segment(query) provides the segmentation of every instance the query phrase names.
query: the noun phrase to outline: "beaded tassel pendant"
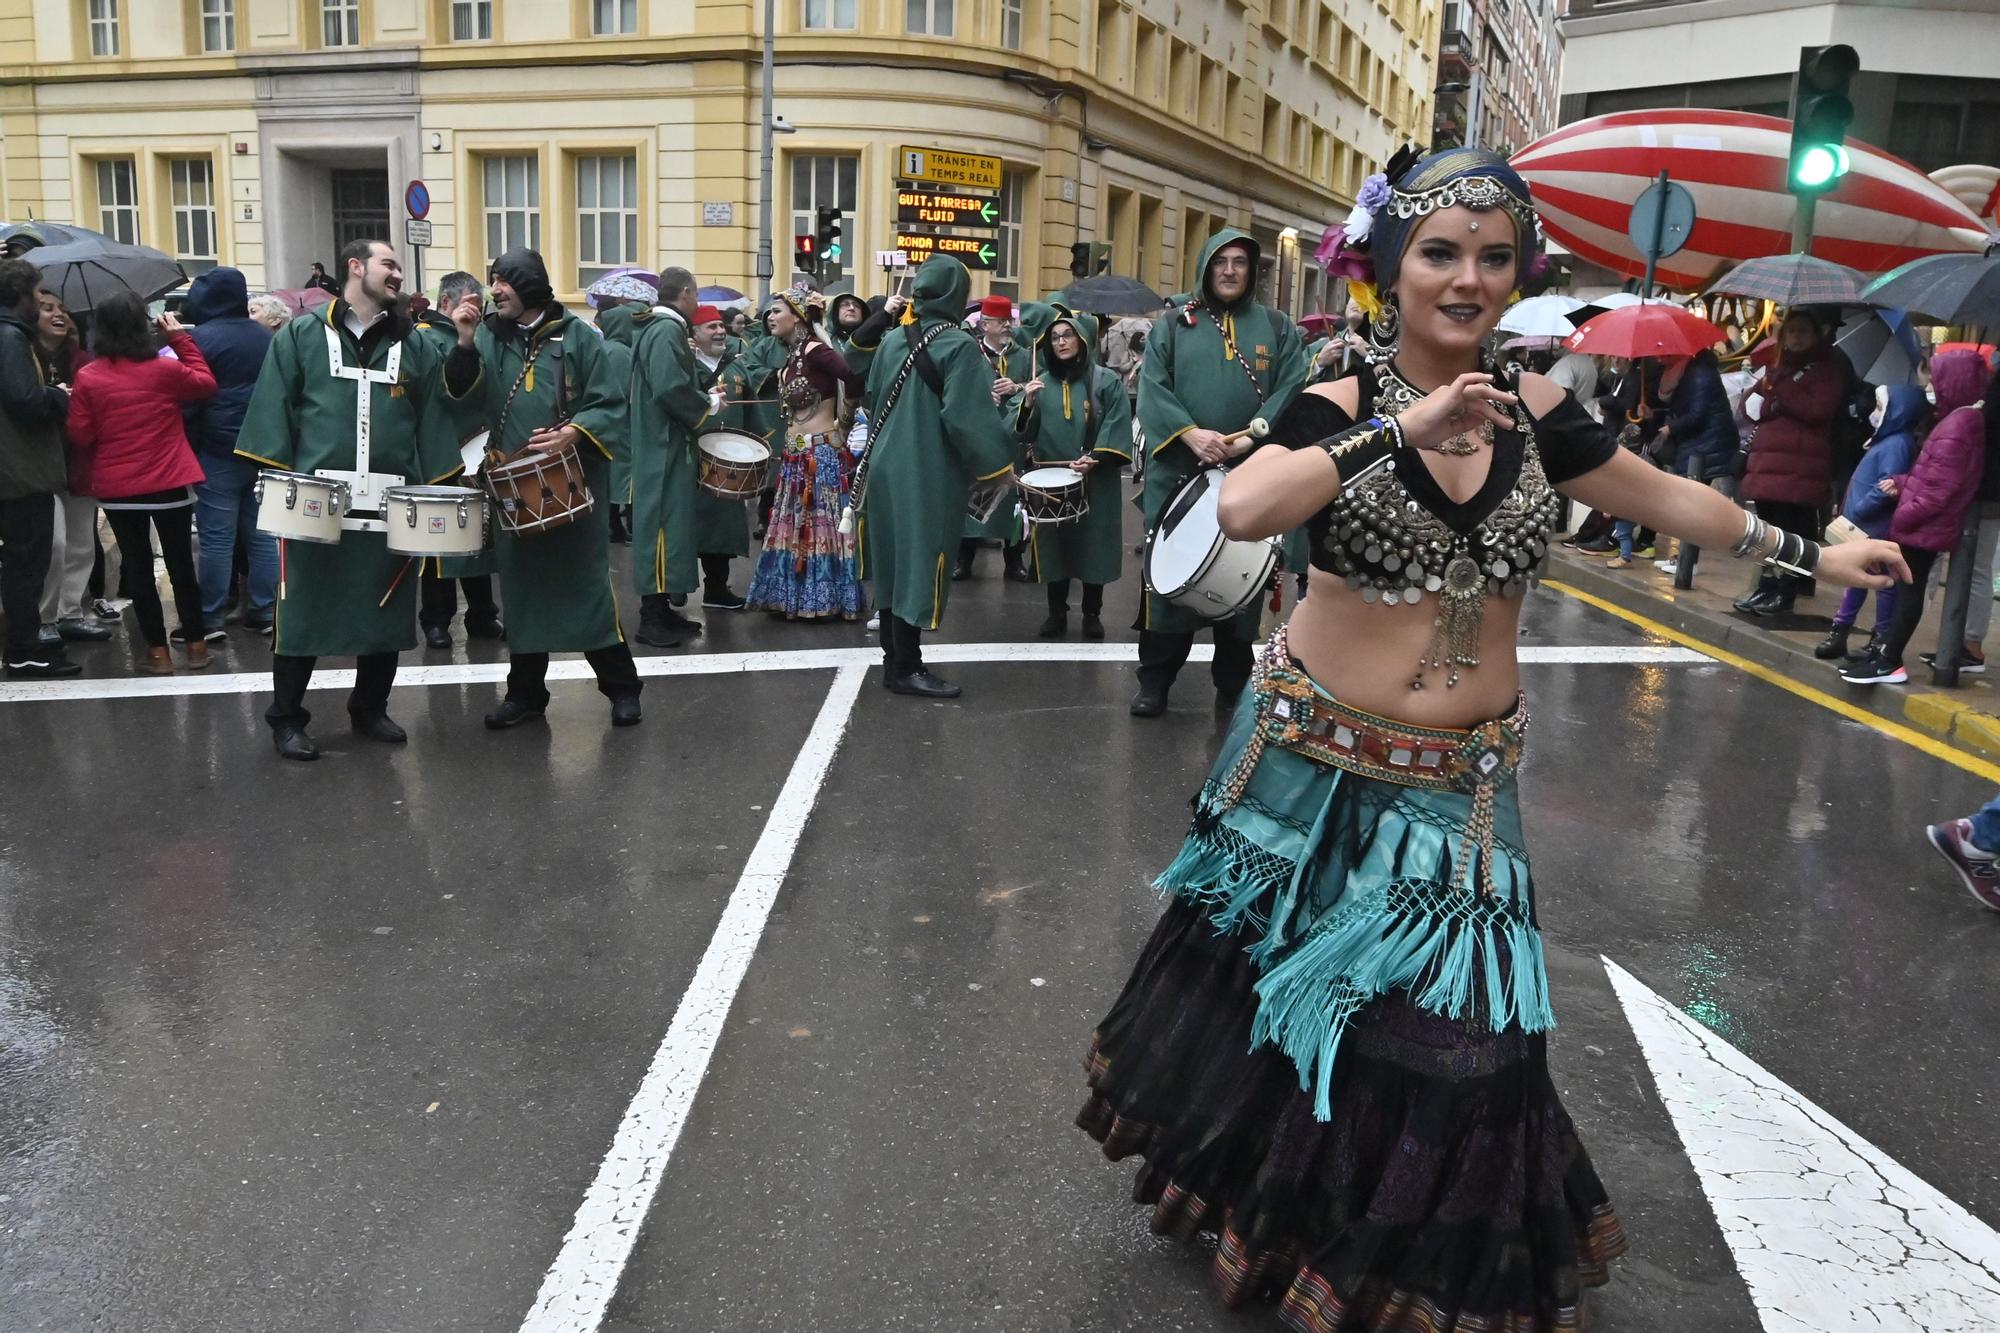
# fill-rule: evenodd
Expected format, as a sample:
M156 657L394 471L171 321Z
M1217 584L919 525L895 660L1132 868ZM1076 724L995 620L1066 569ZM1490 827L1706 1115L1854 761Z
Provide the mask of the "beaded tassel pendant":
M1485 571L1468 554L1456 552L1444 570L1438 615L1433 620L1433 635L1410 686L1414 690L1422 690L1425 671L1445 670L1447 688L1456 687L1461 667L1476 668L1480 663L1479 652L1486 587Z

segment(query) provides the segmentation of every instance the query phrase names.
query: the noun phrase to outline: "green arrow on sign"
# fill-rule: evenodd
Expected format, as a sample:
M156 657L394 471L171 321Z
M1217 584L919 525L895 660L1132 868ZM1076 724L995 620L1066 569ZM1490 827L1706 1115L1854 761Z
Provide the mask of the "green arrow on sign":
M997 208L993 201L989 200L982 204L979 214L983 221L989 224L993 223L997 216Z
M996 256L996 252L991 244L982 244L977 252L980 259L983 263L992 263Z

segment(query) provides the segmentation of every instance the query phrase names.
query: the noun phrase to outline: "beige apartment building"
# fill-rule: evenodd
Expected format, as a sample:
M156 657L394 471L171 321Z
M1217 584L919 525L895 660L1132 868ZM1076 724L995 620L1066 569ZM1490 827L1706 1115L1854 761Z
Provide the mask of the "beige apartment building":
M509 245L537 246L566 298L615 266L687 263L707 282L756 289L763 0L0 0L0 209L8 220L74 221L172 252L191 270L233 263L258 287L296 286L354 236L406 236L405 185L421 179L431 198L425 284L454 267L478 271ZM1310 256L1323 229L1343 218L1362 176L1403 141L1428 139L1440 4L1422 0L777 0L775 111L795 129L777 139L773 231L779 285L792 277L792 240L824 205L842 211L845 277L866 295L886 286L874 255L896 245L896 186L906 150L945 150L1001 159L995 260L973 289L1032 297L1067 284L1074 242L1109 242L1113 268L1166 292L1185 288L1202 238L1224 223L1250 229L1265 245L1264 294L1302 312L1328 296Z

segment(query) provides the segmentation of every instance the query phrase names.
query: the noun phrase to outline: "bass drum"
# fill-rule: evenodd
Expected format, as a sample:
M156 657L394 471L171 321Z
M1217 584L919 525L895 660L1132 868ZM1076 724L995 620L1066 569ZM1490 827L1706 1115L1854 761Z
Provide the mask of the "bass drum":
M1266 588L1279 558L1280 542L1278 538L1244 541L1224 537L1216 514L1225 468L1211 468L1195 474L1174 493L1147 542L1143 562L1145 586L1164 599L1209 620L1224 621L1246 610Z

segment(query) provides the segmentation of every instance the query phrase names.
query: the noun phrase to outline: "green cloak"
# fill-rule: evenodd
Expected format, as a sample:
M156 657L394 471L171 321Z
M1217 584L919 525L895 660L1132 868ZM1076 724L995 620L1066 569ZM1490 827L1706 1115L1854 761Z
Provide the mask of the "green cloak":
M516 336L513 322L493 315L478 329L474 344L481 361L481 381L473 395L492 434L490 446L512 457L532 434L565 419L584 435L577 454L592 495L602 505L610 494L610 467L626 428L626 403L603 338L554 302L526 339ZM518 536L501 527L497 534L495 557L507 619L507 644L512 653L584 652L624 642L609 566L608 525L596 510L560 528Z
M745 500L724 498L697 486L695 505L695 540L697 555L742 558L749 554L750 521ZM749 375L735 359L725 359L713 371L697 358L696 367L704 393L719 383L730 400L749 398ZM750 407L736 400L707 425L713 428L728 428L756 434L748 419Z
M702 388L685 318L678 311L659 306L640 314L640 331L635 348L630 423L633 482L632 536L635 583L641 596L694 591L699 581L695 531L697 476L694 441L709 412L709 398Z
M370 426L371 472L403 475L407 484L443 484L462 471L458 451L461 410L447 398L443 382L444 355L433 338L411 331L374 340L366 360L344 322L347 303L335 299L315 318L297 318L273 334L238 439L237 454L270 468L308 474L320 469L355 471L357 411L366 390ZM407 557L389 551L383 533L346 531L336 545L280 540L280 571L272 651L287 656L354 656L407 650L416 647L415 609L418 581ZM330 366L328 330L336 335L342 366L385 371L393 347L401 347L397 380L387 384L336 377Z
M1130 462L1130 404L1120 379L1094 361L1095 321L1088 315L1061 314L1084 338L1081 364L1066 381L1055 372L1047 335L1058 319L1058 312L1037 305L1023 311L1023 328L1031 333L1046 384L1031 406L1024 393L1009 400L1014 430L1027 447L1031 466L1063 465L1090 453L1099 464L1083 481L1089 509L1080 519L1060 525L1029 524L1030 567L1038 583L1077 579L1090 584L1110 584L1121 576L1123 547L1119 469Z
M1213 258L1226 245L1239 242L1250 247L1253 275L1259 246L1247 233L1229 227L1212 236L1201 251L1202 305L1189 311L1190 295L1178 294L1148 335L1139 383L1138 412L1150 455L1140 502L1150 534L1175 491L1203 465L1180 437L1195 427L1230 433L1242 431L1254 417L1274 421L1305 384L1306 362L1297 329L1290 320L1254 300L1254 285L1235 305L1226 307L1215 301L1206 278ZM1254 641L1258 633L1259 610L1254 605L1228 622L1208 621L1149 592L1144 596L1138 628L1186 634L1212 625L1231 637ZM1255 375L1255 386L1237 357L1238 350Z
M783 344L758 330L748 341L744 351L734 363L744 374L747 395L752 401L742 408L742 427L770 443L778 438L781 420L777 398L777 376L788 354Z
M628 302L609 307L598 314L597 326L604 339L604 349L615 382L629 407L632 383L633 349L637 339L636 316L645 308ZM629 419L627 429L620 432L620 441L615 447L609 470L609 501L621 505L631 504L632 485Z
M965 539L984 539L997 541L1009 547L1027 540L1027 528L1011 498L1002 501L990 519L982 523L967 515L962 534ZM975 345L992 368L996 378L1003 376L1021 382L1032 377L1034 361L1031 341L1024 341L1022 326L1017 326L1013 333L1011 344L996 364L975 334ZM1013 417L1009 403L998 407L1003 420L1011 430ZM1031 310L1050 311L1050 307L1030 304L1021 308L1024 324Z
M916 322L892 328L875 350L853 346L848 363L868 374L866 397L871 420L865 526L866 564L878 607L919 628L940 627L950 585L948 567L964 527L968 493L974 480L991 480L1009 473L1015 448L992 401L993 371L971 335L959 326L970 279L961 262L941 254L922 264L910 291ZM941 323L948 327L928 344L927 356L936 368L943 392L938 394L913 368L887 421L879 407L921 332Z

